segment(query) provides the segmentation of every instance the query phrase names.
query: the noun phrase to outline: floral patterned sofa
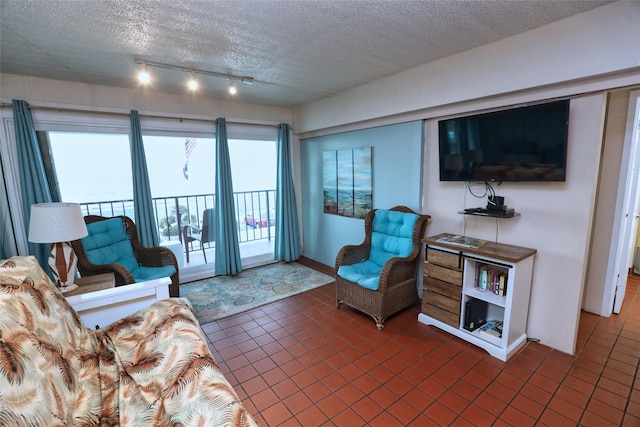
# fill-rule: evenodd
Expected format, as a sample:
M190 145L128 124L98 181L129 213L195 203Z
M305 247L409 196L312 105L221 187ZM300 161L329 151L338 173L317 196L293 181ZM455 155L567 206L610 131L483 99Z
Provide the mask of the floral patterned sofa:
M208 349L200 327L187 300L176 298L160 301L105 328L96 331L88 329L38 264L33 256L0 260L0 425L15 426L191 426L255 426L255 421L247 412L229 383L222 374Z

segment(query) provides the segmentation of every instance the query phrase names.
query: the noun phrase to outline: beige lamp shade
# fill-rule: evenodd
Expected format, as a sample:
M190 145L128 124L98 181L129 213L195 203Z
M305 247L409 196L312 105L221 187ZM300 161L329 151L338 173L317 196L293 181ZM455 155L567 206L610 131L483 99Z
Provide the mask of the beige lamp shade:
M79 239L88 235L80 205L71 203L44 203L31 205L28 241L35 243L52 243L52 249L49 258L49 265L57 285L63 292L75 289L74 281L76 272L77 260L69 241Z
M49 243L66 242L84 237L88 234L80 205L72 203L43 203L31 205L31 211L28 241L35 243Z

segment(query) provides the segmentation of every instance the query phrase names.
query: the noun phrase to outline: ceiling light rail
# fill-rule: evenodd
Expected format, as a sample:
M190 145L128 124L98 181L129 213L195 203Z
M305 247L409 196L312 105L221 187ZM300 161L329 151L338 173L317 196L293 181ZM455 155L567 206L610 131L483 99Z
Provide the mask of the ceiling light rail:
M228 79L232 82L235 80L251 86L255 81L254 77L237 75L206 70L184 67L176 65L162 63L137 59L136 58L135 63L143 66L145 70L149 67L161 68L185 72L189 73L191 77L189 81L189 86L192 90L196 90L191 86L198 83L191 83L196 82L194 76L196 74ZM231 82L230 87L236 88Z

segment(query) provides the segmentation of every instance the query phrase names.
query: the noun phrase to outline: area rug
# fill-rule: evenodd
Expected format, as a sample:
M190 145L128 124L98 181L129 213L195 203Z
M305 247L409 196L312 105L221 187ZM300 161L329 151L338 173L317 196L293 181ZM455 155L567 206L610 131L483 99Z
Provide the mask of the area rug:
M331 283L334 278L302 265L294 262L290 263L280 262L245 270L234 276L219 276L179 286L181 296L187 298L192 305L199 321L202 325L279 300L309 290Z

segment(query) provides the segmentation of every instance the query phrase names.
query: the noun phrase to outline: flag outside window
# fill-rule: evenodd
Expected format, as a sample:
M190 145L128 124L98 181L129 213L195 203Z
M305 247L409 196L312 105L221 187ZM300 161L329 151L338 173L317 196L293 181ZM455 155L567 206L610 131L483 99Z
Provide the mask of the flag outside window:
M185 164L183 168L183 175L186 180L188 180L188 161L191 154L195 148L197 144L197 140L194 138L187 138L185 141L185 158L186 156Z

